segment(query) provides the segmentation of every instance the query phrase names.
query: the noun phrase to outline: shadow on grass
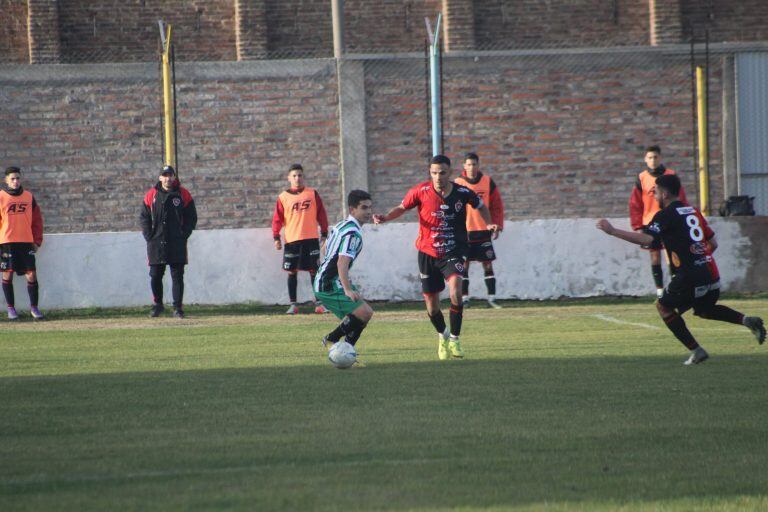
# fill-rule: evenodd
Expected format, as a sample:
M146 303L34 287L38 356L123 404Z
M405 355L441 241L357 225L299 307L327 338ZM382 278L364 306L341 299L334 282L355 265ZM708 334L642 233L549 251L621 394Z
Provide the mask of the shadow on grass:
M720 356L700 367L684 368L680 358L597 358L371 364L366 368L341 372L325 366L231 369L0 379L0 508L73 509L140 508L222 508L250 510L318 510L507 507L544 503L647 503L692 497L696 500L727 499L732 496L765 496L768 480L763 470L768 454L765 432L768 416L763 384L768 356Z

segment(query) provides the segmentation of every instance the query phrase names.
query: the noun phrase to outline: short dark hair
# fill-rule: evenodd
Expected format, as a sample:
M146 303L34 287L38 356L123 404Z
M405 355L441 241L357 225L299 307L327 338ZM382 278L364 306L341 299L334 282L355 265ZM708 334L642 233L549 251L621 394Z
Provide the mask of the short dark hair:
M365 200L371 200L371 195L367 191L359 190L353 190L349 192L347 200L348 207L353 208L358 207L361 202Z
M161 171L161 175L169 172L174 175L176 175L176 172L173 166L169 165L164 165Z
M656 179L656 187L661 188L669 192L673 196L679 196L681 187L681 182L678 176L674 174L666 174L661 176Z
M303 168L301 164L297 163L295 163L291 165L288 171L290 174L290 172L295 170L299 170L303 172Z
M661 149L659 145L652 145L647 147L646 148L646 153L650 152L654 152L660 154L662 153Z
M10 166L5 169L5 176L15 173L21 174L21 171L19 167L14 166Z
M447 156L438 154L432 157L430 161L430 165L433 164L443 164L448 166L449 167L451 166L451 162L449 158Z
M477 162L479 162L479 157L476 153L472 152L469 152L464 155L464 161L469 160L473 160Z

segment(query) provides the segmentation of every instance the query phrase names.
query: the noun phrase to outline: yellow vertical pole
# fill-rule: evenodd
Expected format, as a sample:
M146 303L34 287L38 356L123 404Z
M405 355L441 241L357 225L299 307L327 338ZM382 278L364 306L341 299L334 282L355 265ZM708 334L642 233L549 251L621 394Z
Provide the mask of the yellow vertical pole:
M703 67L697 65L696 72L697 108L698 132L698 171L700 198L700 209L703 215L709 215L709 195L708 152L707 121L706 86Z
M176 169L175 150L174 111L174 107L172 85L172 78L170 62L171 46L171 25L167 26L165 45L162 54L163 105L164 109L163 115L164 129L165 154L164 157L165 165L169 165Z

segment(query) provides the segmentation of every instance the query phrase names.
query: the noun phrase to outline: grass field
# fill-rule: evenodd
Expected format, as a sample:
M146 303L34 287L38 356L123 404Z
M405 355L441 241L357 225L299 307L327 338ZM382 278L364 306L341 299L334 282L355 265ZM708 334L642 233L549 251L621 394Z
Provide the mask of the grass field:
M687 317L688 324L713 357L702 366L682 367L687 352L662 325L649 299L558 303L510 303L501 311L475 307L466 311L463 338L466 360L441 362L436 359L436 337L420 306L381 306L358 346L367 367L343 371L331 368L318 341L334 324L333 317L309 315L287 318L276 312L190 308L188 320L150 319L130 311L51 316L48 322L1 323L0 357L0 510L623 510L768 510L768 346L759 346L746 328ZM723 300L743 312L768 317L768 298Z

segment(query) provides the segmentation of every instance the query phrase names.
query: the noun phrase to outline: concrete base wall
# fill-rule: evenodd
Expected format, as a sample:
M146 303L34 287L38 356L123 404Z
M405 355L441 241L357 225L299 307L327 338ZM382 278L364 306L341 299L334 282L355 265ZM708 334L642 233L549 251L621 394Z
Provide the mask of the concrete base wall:
M497 296L501 298L542 299L607 295L642 295L654 293L647 252L595 230L595 219L550 219L542 220L507 222L505 231L495 243L499 258L495 263L497 278ZM138 232L66 234L47 235L37 259L42 309L99 306L103 307L144 305L151 302L144 241ZM268 304L287 303L285 274L281 269L281 252L274 250L270 229L198 230L189 241L190 263L187 268L185 303L221 304L254 301ZM366 298L373 300L417 300L421 298L414 244L417 228L414 223L396 223L380 226L364 226L364 251L352 270L352 277ZM729 291L768 291L767 251L768 247L768 218L755 217L738 219L711 219L720 245L716 255L725 289ZM481 265L473 264L470 275L472 296L485 297ZM299 282L299 301L312 298L308 275L302 272ZM28 305L25 287L17 276L17 306L23 310ZM166 274L165 299L170 302L170 276ZM614 221L620 227L628 228L625 218Z

